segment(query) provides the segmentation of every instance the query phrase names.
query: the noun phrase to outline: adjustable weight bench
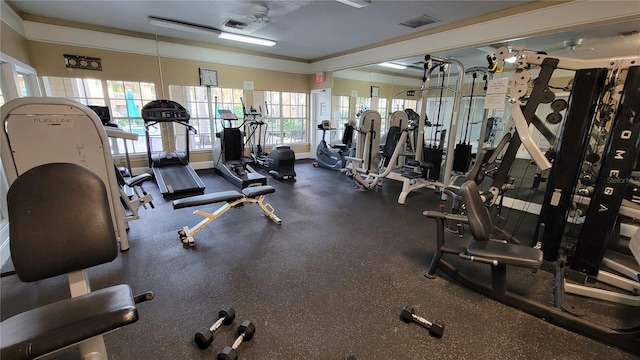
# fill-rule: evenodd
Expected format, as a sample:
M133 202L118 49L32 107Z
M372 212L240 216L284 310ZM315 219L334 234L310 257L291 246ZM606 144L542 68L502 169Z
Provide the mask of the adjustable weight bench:
M182 243L191 246L195 245L194 235L203 229L230 209L248 203L256 203L270 219L280 226L282 222L274 213L274 208L269 204L264 202L266 195L275 192L275 188L268 185L243 188L241 192L233 190L194 196L176 200L172 202L174 209L178 209L221 202L227 203L212 213L199 210L194 211L195 215L206 217L192 229L187 226L178 231L181 238Z

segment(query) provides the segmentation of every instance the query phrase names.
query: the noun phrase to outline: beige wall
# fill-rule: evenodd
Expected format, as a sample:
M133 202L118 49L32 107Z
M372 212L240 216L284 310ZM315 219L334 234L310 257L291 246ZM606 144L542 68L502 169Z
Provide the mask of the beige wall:
M31 63L40 76L54 76L94 78L104 80L122 80L151 82L156 83L159 88L164 83L164 91L168 94L168 85L199 85L199 76L198 71L200 67L218 70L219 86L227 88L243 88L244 81L253 81L255 90L265 90L303 92L309 92L309 75L280 72L195 61L144 55L40 42L29 41L28 46L31 57L35 60ZM68 54L102 58L102 71L74 69L66 69L63 54Z
M0 22L0 43L2 47L1 51L5 54L27 65L31 65L29 53L27 45L27 40L17 32L3 22Z
M113 51L32 41L28 41L28 48L33 60L32 65L36 70L39 76L50 76L92 78L104 80L121 80L151 82L157 84L159 97L168 97L168 85L199 85L199 67L218 70L219 86L227 88L244 88L244 81L253 81L255 90L284 91L310 93L310 75L264 70L196 61L136 54ZM63 54L68 54L100 58L102 62L102 71L98 71L66 68ZM210 151L192 153L192 162L211 161ZM133 156L132 161L132 167L144 167L147 159L142 156ZM253 91L245 91L245 102L249 105L253 103ZM309 145L293 147L294 151L302 153L309 152Z

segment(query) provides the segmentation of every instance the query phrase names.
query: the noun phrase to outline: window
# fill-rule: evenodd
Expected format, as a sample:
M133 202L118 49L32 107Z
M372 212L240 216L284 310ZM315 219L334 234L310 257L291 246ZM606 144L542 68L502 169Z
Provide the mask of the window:
M102 106L106 105L105 100L102 83L99 79L68 78L56 77L45 77L42 78L46 96L51 97L69 98L85 105L95 105Z
M223 124L223 120L218 117L217 110L215 115L216 121L213 121L214 117L210 113L214 108L221 109L227 109L233 112L239 119L243 119L242 100L243 90L239 89L213 88L209 90L203 86L187 86L169 85L170 99L179 103L185 107L190 113L190 123L195 129L197 134L190 133L190 140L189 144L190 150L197 150L212 149L215 133L220 132L224 125L228 128L229 124ZM177 148L184 148L185 137L186 133L184 127L179 124L174 124L174 130ZM231 125L238 127L240 123Z
M351 122L351 119L349 111L350 101L350 96L332 96L332 108L333 112L332 123L332 127L336 128L333 140L332 138L330 142L339 141L341 142L345 127L345 124Z
M388 124L389 120L387 114L387 99L385 98L378 98L377 101L377 109L373 109L378 111L381 117L381 134L387 133L386 132L388 128Z
M359 124L359 118L360 116L363 112L371 109L371 98L357 97L355 103L356 107L356 115L355 113L356 120Z
M266 91L260 92L254 91L254 100L264 103L268 110L268 116L263 120L267 124L266 145L284 144L307 143L307 94L301 93Z
M421 110L417 108L417 100L396 99L392 99L392 107L391 112L400 111L402 111L406 109L411 109L419 113L420 111Z
M107 84L109 104L112 116L112 122L116 123L122 130L138 134L138 140L133 142L133 149L128 149L133 153L143 153L147 152L146 145L144 122L142 119L140 111L145 104L149 102L157 99L156 95L155 84L151 83L117 81L107 80ZM155 151L159 151L163 150L162 141L159 126L149 127L149 134L151 142L151 148ZM118 143L122 144L122 139L118 139Z
M155 85L151 83L112 81L103 81L96 79L49 77L44 76L42 80L45 96L68 98L86 105L109 106L112 122L116 123L122 130L138 134L138 140L131 143L127 150L131 153L146 153L146 140L144 134L144 125L140 113L142 106L148 102L156 99ZM124 139L110 139L112 155L123 155L125 151ZM162 150L159 128L150 128L154 150ZM103 91L106 85L108 92Z
M210 106L207 95L207 88L198 86L178 86L170 85L169 88L170 99L179 103L185 107L189 112L190 116L189 124L194 127L196 133L190 132L190 150L204 149L212 147L212 123L209 110ZM179 138L183 141L186 131L182 125L178 124L174 124L174 132L177 143ZM185 146L181 144L183 149Z

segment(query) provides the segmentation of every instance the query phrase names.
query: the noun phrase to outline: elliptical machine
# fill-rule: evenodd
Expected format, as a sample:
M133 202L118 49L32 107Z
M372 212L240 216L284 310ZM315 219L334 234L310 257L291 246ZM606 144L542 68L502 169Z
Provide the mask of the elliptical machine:
M242 102L244 115L248 133L247 140L249 144L251 158L255 164L268 171L271 176L278 180L283 180L294 179L296 175L294 168L295 164L295 153L288 145L277 145L273 147L270 153L265 152L263 145L266 141L268 126L264 121L265 117L262 116L261 111L257 111L252 105L247 113L243 100ZM265 102L265 106L268 115L268 108Z
M330 120L324 120L316 127L323 131L322 139L320 143L318 144L316 152L316 161L312 163L314 167L320 166L334 170L342 170L345 166L345 153L348 154L351 148L354 128L351 124L346 124L342 139L342 144L337 144L331 145L326 142L325 137L327 131L332 130Z
M243 155L244 149L244 143L243 139L244 135L241 130L242 125L237 127L233 127L232 123L240 119L230 111L225 109L217 109L217 97L215 103L216 112L223 121L223 128L221 132L216 133L216 138L212 149L215 172L217 173L236 186L242 189L248 187L266 185L266 177L256 171L247 164ZM229 122L228 127L224 125L224 120ZM216 115L214 121L218 119Z

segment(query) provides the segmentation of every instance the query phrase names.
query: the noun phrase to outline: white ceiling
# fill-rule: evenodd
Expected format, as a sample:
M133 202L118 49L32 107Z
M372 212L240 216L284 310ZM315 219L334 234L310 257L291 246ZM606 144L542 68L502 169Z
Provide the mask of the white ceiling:
M265 53L307 60L317 59L436 27L531 2L522 0L498 1L428 1L373 0L369 6L359 9L331 0L255 0L251 1L243 0L150 1L146 0L108 1L51 1L16 0L7 2L14 6L18 11L53 18L159 35L168 36L260 51ZM161 17L277 41L277 45L270 48L246 45L219 39L215 36L157 27L148 23L148 16ZM424 14L440 21L414 29L398 24ZM257 4L268 8L268 22L256 23L250 18L252 6ZM245 22L250 26L240 31L226 28L222 25L229 19Z
M236 0L232 1L216 0L173 1L129 0L49 1L15 0L7 2L20 12L83 23L202 42L257 51L264 53L309 61L326 58L458 21L525 4L532 1L491 1L481 0L459 1L430 1L372 0L369 6L359 9L331 0L276 0L258 1ZM507 29L502 43L489 45L523 45L530 49L566 56L585 58L640 55L640 19L616 24L575 30L530 38L509 39ZM159 27L149 24L148 16L167 18L268 39L276 41L277 45L269 48L222 40L213 35L189 32ZM458 58L466 67L485 66L485 52L476 48L455 50L433 55ZM426 14L439 22L412 29L398 23ZM255 22L250 18L254 4L268 8L268 22ZM247 28L241 31L225 28L223 24L230 19L247 23ZM572 48L564 45L565 40L583 39L582 44ZM421 57L396 60L396 62L411 65L419 62ZM621 33L635 34L622 37Z

